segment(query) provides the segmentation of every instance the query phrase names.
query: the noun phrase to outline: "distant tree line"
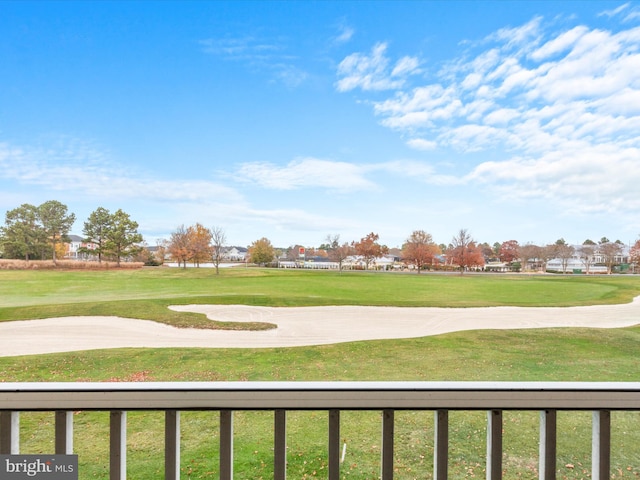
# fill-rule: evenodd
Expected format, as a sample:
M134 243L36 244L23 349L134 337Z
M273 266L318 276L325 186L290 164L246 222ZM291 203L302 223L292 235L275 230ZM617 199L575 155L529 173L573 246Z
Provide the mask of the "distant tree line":
M561 271L566 272L571 259L579 258L582 263L584 273L588 273L595 262L606 267L608 273L612 272L624 249L624 245L620 240L612 241L604 237L597 242L587 239L579 246L570 245L561 237L555 243L541 246L528 243L522 246L515 239L491 244L477 242L466 229L460 229L448 244L436 244L431 235L423 230L415 230L407 237L399 253L402 262L415 268L419 274L422 270L436 268L456 268L463 272L470 269L480 269L499 262L512 271L528 270L546 271L548 262L554 258L561 261ZM338 263L340 270L345 259L351 256L359 256L364 263L364 268L368 269L374 260L390 252L388 247L380 244L378 234L372 232L358 241L348 242L340 242L340 235L328 235L325 241L317 248L296 245L288 248L284 256L289 261L298 260L300 250L306 252L306 258L326 256L328 260ZM252 243L249 249L249 261L261 265L273 262L277 251L265 237ZM636 265L640 264L640 239L629 250L629 261Z
M436 244L431 234L423 230L415 230L406 239L399 253L403 262L419 271L444 266L458 268L462 271L483 267L488 264L499 262L508 265L511 270L524 270L528 268L545 271L550 260L560 260L561 271L566 271L571 259L580 258L584 272L588 274L596 261L611 273L625 246L619 240L611 241L605 237L596 242L588 239L578 246L570 245L562 238L549 245L520 244L515 240L493 243L478 243L466 229L460 229L448 244ZM54 263L65 254L64 244L69 241L69 233L76 219L75 214L68 212L68 207L55 199L37 206L25 204L6 212L4 225L0 227L0 258L32 260L52 259ZM137 232L138 224L120 209L113 213L100 206L88 216L83 229L83 245L78 251L101 262L105 259L119 261L138 255L142 250L143 236ZM197 266L204 262L213 262L218 272L226 241L225 231L219 227L207 228L200 223L187 227L182 225L172 232L170 240L162 242L162 250L168 252L174 260L185 267L189 261ZM387 246L379 243L379 234L371 232L357 241L342 242L339 235L328 235L318 249L296 245L289 248L286 254L289 260L296 260L305 249L307 256L324 256L341 266L349 256L360 256L366 270L378 258L391 252ZM265 236L248 246L247 261L260 265L266 265L274 261L280 254ZM629 249L629 262L636 265L640 264L640 239Z
M37 206L25 204L6 212L4 225L0 229L0 257L9 259L40 260L52 259L54 263L65 254L64 244L70 242L69 233L76 219L75 213L68 213L68 207L55 199ZM129 215L120 209L113 213L106 209L100 207L91 213L84 225L83 233L85 245L78 252L97 257L99 263L105 258L116 261L119 265L122 259L129 258L137 254L141 249L142 235L137 232L138 223L132 220Z

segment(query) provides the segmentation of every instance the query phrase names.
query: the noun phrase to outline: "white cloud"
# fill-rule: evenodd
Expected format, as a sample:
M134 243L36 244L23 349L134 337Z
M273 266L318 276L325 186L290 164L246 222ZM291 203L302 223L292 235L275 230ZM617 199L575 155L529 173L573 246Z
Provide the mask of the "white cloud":
M407 76L418 72L419 61L413 57L402 57L391 69L389 58L385 55L387 48L387 43L377 43L372 49L370 54L354 53L343 59L338 66L337 73L340 78L336 83L337 91L344 92L359 88L365 91L375 91L401 88L405 84Z
M420 138L416 138L406 141L407 145L417 150L429 151L437 148L437 142L424 139Z
M603 16L612 17L617 15L628 9L630 5L629 3L625 3L615 8L610 10L606 10L600 13L599 12L599 16Z
M578 40L588 32L588 28L585 26L576 26L570 30L561 34L545 43L531 54L531 58L536 61L541 61L570 49Z
M334 43L339 44L343 44L349 42L355 33L355 30L351 27L343 23L339 25L338 29L338 33L334 39Z
M364 177L366 170L356 164L312 158L302 158L292 161L284 166L277 165L265 162L255 162L242 165L237 172L236 178L252 182L267 188L281 190L288 190L313 187L347 191L372 189L376 186Z

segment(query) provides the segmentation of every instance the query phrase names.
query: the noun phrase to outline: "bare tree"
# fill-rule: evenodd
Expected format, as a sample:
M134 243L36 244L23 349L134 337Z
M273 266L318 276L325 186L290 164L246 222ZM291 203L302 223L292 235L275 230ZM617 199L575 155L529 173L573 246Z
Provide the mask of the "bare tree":
M601 243L598 247L598 251L602 256L607 269L607 273L610 274L612 273L613 267L617 262L620 255L622 251L623 246L620 241L612 242L608 241L604 243Z
M542 247L529 243L527 244L520 246L520 257L522 264L523 270L527 270L532 263L535 269L539 263L544 263L543 256Z
M572 258L575 252L575 248L572 246L567 244L565 240L561 237L554 245L554 253L555 257L561 260L562 270L563 273L566 273L569 260Z
M577 252L583 266L584 266L586 275L590 273L590 268L594 261L595 247L590 244L584 244L579 246Z
M219 266L221 262L224 247L226 243L226 233L221 227L215 226L210 230L211 234L212 256L213 262L215 266L216 275L220 274L219 273Z
M330 252L330 259L338 263L339 271L342 271L343 265L345 260L350 256L354 255L355 251L354 246L346 242L338 246Z

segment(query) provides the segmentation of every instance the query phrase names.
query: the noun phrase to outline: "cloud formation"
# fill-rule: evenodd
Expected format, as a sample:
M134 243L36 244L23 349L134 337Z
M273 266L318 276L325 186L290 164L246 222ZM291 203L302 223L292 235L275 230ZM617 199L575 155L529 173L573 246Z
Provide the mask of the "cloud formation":
M414 72L418 64L400 58L391 69L392 60L386 56L386 43L377 43L369 55L355 53L346 57L338 67L336 89L341 92L358 88L364 92L374 90L393 90L387 98L370 100L381 124L406 136L408 147L460 159L459 178L462 182L482 185L505 200L543 198L559 204L573 213L586 213L637 210L640 206L637 187L640 181L640 54L640 26L620 26L614 31L581 24L553 31L553 24L537 16L524 25L502 29L475 43L442 66L434 78L409 86L407 75L394 76L395 71ZM631 6L626 4L606 15L630 20ZM472 153L480 162L465 171Z
M344 92L359 88L365 91L376 91L402 88L405 84L407 77L419 72L419 62L417 58L406 56L391 65L390 59L386 56L387 46L385 42L375 44L369 54L355 53L348 56L339 63L337 72L340 79L335 83L338 91Z
M213 198L225 198L228 202L240 201L241 197L233 188L214 182L203 180L171 180L155 179L119 165L112 164L105 153L88 144L71 139L66 139L44 147L25 147L15 146L8 143L0 143L0 179L8 179L23 185L34 185L46 190L59 191L90 196L97 199L140 199L164 202L189 201L206 202Z
M375 187L373 183L365 178L366 169L352 163L319 159L309 157L294 160L283 166L265 162L255 162L243 164L239 169L236 176L239 179L252 182L266 188L278 190L288 190L319 187L331 190L342 190L346 191L369 190Z

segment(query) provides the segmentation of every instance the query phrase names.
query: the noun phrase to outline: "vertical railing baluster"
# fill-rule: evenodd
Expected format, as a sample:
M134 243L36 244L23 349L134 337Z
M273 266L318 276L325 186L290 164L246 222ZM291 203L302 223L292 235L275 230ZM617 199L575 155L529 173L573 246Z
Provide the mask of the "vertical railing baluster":
M69 455L73 453L73 411L55 411L55 453L62 455Z
M2 411L0 414L0 454L19 454L20 446L19 446L20 416L19 411Z
M329 412L329 431L328 433L329 439L328 456L329 454L328 465L328 480L339 480L340 476L340 465L341 461L340 442L340 410L336 409L331 409Z
M286 410L282 409L276 409L274 413L274 480L285 480L286 478L287 457L286 446Z
M392 480L394 475L394 410L390 409L385 409L382 413L383 418L382 425L382 440L381 463L381 480Z
M233 411L226 409L220 411L220 480L233 480Z
M610 411L606 410L593 411L592 432L592 480L604 480L610 478L610 461L611 441L610 418Z
M539 452L539 480L556 480L557 438L557 414L556 410L544 410L540 412L540 429Z
M447 480L448 476L448 410L438 410L434 412L434 480Z
M486 480L500 480L502 477L502 430L503 426L501 410L492 410L487 413L488 424L487 425L487 457Z
M126 435L127 411L110 411L110 471L109 476L110 480L126 480Z
M180 480L180 411L174 410L167 410L165 413L165 480Z

